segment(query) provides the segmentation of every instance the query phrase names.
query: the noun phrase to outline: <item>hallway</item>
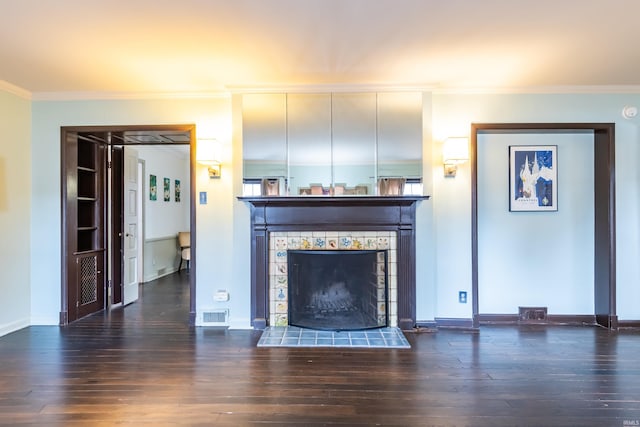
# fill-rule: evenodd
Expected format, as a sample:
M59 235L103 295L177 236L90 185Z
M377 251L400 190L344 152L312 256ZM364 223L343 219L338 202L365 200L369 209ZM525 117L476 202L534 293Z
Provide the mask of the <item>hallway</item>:
M91 316L66 327L30 327L0 338L0 425L75 426L156 425L244 426L248 425L341 426L621 426L640 421L640 330L612 332L596 327L483 326L479 333L450 330L406 334L412 349L256 348L261 331L188 327L188 274L174 274L141 286L140 301L127 307Z

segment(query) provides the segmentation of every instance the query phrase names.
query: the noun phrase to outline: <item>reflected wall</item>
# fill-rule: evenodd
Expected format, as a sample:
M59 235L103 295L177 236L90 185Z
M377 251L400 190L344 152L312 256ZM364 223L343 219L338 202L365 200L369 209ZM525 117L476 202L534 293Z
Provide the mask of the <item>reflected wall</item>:
M418 92L384 92L386 93L243 94L243 177L245 182L279 178L283 183L280 195L302 196L307 195L377 195L379 178L403 178L420 182L422 178L422 94Z

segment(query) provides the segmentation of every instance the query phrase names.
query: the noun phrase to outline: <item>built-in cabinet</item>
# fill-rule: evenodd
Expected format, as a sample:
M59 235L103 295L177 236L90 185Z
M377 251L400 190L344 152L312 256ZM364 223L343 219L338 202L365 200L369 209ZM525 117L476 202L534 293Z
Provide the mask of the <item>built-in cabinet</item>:
M61 323L65 324L105 307L105 270L106 254L105 241L106 193L105 178L107 139L105 134L97 133L63 132L62 162L63 166L63 212L64 218L62 250L65 261L63 265L63 279L67 284L67 294L61 312Z

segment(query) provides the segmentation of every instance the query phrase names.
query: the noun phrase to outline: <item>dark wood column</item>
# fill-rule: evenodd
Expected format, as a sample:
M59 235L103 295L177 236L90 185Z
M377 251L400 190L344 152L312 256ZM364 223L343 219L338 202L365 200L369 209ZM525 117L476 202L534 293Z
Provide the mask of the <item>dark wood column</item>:
M410 196L398 197L357 197L239 197L239 200L247 202L251 205L251 310L252 326L257 329L263 329L268 325L269 313L269 300L268 296L269 284L269 249L268 238L271 231L395 231L397 237L398 325L403 330L413 329L416 322L416 256L415 243L416 235L415 222L416 203L429 197Z

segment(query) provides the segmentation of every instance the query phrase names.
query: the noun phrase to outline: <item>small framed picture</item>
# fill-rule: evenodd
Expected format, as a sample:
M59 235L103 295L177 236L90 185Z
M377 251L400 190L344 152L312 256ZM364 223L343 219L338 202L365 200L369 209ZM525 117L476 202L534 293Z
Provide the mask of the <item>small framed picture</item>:
M520 211L558 211L557 186L557 145L542 145L540 146L509 146L509 185L510 197L509 210L513 212Z
M156 201L157 199L157 180L156 175L150 175L149 184L149 197L151 201Z
M181 200L181 191L180 180L176 179L175 179L174 183L174 187L175 191L174 196L175 202L180 202Z
M163 179L164 183L164 201L166 202L170 201L170 180L169 178L165 178Z

